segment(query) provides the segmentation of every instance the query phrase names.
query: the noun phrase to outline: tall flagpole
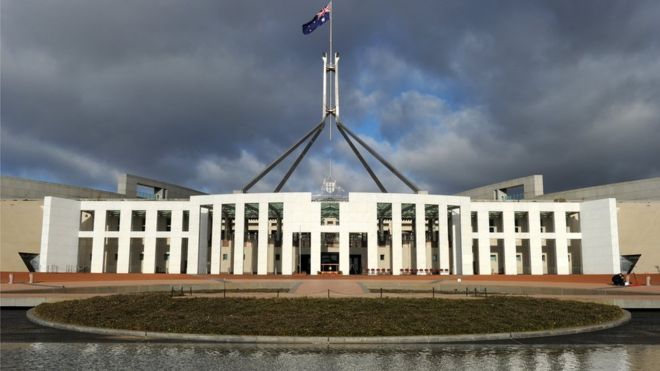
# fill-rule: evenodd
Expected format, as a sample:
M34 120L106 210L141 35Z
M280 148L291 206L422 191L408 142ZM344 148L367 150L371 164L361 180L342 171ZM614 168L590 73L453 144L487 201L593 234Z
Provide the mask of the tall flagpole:
M334 7L332 1L330 1L330 18L329 41L329 56L331 59L331 65L333 68L333 78L336 72L334 72L335 64L335 59L333 53L333 27L334 11ZM333 119L332 114L330 118L329 133L330 159L329 160L329 175L332 179L332 156L333 152L332 143ZM334 107L333 94L331 94L329 98L331 107ZM330 79L330 91L334 93L334 88L332 79Z
M333 27L334 11L332 1L330 1L330 21L329 42L329 54L332 59L333 57L333 53L332 55L333 49Z
M332 1L330 1L330 18L329 41L329 52L330 64L333 69L333 78L334 76L334 71L335 63L334 65L333 44L333 27L334 11ZM330 107L334 107L333 94L331 94L329 98L330 102ZM330 124L329 139L331 143L332 140L332 121ZM334 94L333 80L334 79L330 79L330 91Z

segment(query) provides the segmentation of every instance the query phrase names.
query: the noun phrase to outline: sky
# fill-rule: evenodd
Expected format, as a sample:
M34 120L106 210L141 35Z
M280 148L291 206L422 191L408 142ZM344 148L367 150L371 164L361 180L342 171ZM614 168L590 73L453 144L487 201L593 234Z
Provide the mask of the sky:
M449 194L514 177L543 174L546 192L660 176L660 1L581 0L513 1L431 0L408 1L336 0L333 5L334 49L339 52L341 120L421 188L435 194ZM304 36L301 28L326 2L314 0L246 1L210 0L3 0L0 6L1 73L0 78L0 174L115 191L118 174L130 173L178 184L211 193L227 193L240 188L321 120L322 53L328 49L329 23ZM332 174L347 191L379 191L344 141L327 127L282 191L316 191L332 166ZM390 192L410 191L363 149L363 153ZM293 155L253 188L254 192L272 192L293 160Z

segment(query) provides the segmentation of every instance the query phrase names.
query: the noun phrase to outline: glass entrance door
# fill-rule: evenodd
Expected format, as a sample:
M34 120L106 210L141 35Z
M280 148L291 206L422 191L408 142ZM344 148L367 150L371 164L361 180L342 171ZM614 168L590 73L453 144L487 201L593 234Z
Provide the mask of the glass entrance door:
M339 272L339 253L331 252L321 252L321 272Z

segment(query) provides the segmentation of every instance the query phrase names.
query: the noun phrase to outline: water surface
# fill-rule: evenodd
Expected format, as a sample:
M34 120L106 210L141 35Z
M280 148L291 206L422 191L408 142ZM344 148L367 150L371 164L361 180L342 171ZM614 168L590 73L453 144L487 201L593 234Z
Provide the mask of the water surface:
M427 370L435 369L460 370L639 370L656 369L660 363L660 345L490 345L396 346L338 346L320 347L300 346L288 347L276 346L152 343L2 343L2 369L96 369L123 370L127 369L162 370L178 369L271 370Z

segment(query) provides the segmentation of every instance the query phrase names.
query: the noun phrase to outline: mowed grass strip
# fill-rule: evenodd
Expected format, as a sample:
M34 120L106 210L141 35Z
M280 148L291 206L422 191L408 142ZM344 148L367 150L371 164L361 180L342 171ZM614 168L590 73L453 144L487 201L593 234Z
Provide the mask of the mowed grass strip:
M511 332L543 330L603 323L620 318L623 312L618 307L592 303L521 297L494 297L466 300L389 298L381 299L352 298L348 299L327 299L305 298L286 299L230 298L175 298L162 294L142 294L95 297L90 299L40 304L34 311L39 317L54 321L87 326L145 331L228 335L310 336L413 336Z

